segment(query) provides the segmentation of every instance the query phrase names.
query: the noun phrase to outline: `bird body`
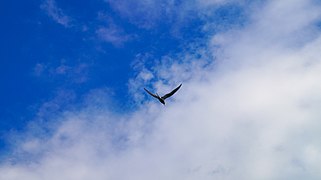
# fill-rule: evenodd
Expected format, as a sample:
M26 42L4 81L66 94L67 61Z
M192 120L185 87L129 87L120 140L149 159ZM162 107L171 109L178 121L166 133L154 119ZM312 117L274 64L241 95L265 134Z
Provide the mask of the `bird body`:
M172 95L178 91L178 90L182 85L181 83L180 85L169 93L164 95L165 96L160 97L157 93L155 94L152 93L145 88L144 89L147 93L155 98L157 98L164 106L165 104L165 99L172 96Z

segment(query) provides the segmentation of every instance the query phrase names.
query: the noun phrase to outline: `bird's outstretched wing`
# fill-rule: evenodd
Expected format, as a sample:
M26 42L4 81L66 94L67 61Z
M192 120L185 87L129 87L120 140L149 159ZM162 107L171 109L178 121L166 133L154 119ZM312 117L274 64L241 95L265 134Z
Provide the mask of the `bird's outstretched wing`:
M157 98L159 97L149 91L145 88L143 89L149 94L155 98Z
M163 99L165 99L171 96L178 91L178 90L182 85L181 83L180 85L169 93L164 95L165 96L160 97Z

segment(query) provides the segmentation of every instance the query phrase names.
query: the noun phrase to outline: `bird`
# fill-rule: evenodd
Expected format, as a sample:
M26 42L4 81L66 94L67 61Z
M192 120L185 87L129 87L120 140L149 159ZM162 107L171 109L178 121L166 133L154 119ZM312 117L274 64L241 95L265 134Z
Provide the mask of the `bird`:
M165 104L165 99L169 98L170 97L179 90L182 85L181 83L180 85L173 90L169 93L164 95L165 96L160 97L157 93L155 94L152 93L145 88L144 89L147 93L155 98L157 98L164 106Z

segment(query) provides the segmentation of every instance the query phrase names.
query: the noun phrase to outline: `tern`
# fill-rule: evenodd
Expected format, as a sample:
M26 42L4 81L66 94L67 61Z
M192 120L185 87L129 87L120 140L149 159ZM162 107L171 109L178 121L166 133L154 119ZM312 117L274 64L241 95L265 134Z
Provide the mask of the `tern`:
M145 88L144 89L147 93L155 98L157 98L164 106L165 104L165 99L172 96L172 95L178 91L182 85L181 83L180 85L173 90L169 93L164 95L165 96L160 97L157 93L155 94L152 93Z

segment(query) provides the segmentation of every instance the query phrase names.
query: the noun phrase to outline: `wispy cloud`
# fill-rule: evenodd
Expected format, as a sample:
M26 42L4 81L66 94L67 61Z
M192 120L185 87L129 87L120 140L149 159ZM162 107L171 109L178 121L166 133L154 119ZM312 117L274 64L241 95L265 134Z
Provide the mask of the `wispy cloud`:
M50 76L55 78L64 77L65 80L75 83L85 83L88 79L88 69L89 65L86 63L80 63L75 65L71 65L65 62L65 60L61 60L60 64L55 65L51 64L37 63L33 69L33 74L38 77L46 77Z
M156 22L165 17L166 17L166 14L163 14L166 6L166 8L171 8L171 4L174 4L170 1L166 2L160 1L147 1L149 0L139 1L139 2L131 0L119 2L112 0L107 0L107 1L111 6L114 9L123 17L128 18L132 23L136 24L141 27L145 28L149 28L158 23ZM169 9L168 13L171 12Z
M48 15L50 17L56 22L64 26L64 27L68 27L72 26L72 18L66 15L61 8L58 7L55 0L46 0L41 6L41 7Z
M102 13L99 13L98 15L98 19L99 19L105 23L107 25L97 28L96 33L99 39L103 41L108 42L112 44L117 47L119 47L123 45L125 43L133 39L135 37L132 35L130 35L125 32L123 28L115 24L115 23L111 18L106 15Z
M99 107L88 104L84 109L66 111L51 121L60 123L53 126L51 133L40 136L33 128L15 151L16 158L3 162L0 168L0 179L14 180L19 179L33 180L42 179L131 179L143 180L158 179L189 179L194 180L227 179L320 179L321 153L320 135L321 69L321 31L317 25L320 20L320 5L308 0L282 1L275 0L264 3L251 10L251 20L247 26L213 36L206 50L215 55L210 64L203 67L201 58L193 52L186 52L174 58L181 58L180 62L165 59L167 66L160 64L148 71L142 66L144 72L153 72L153 76L140 75L135 81L157 78L154 84L175 84L179 77L184 79L184 84L180 91L169 102L165 108L156 102L146 102L136 111L126 114L118 114L110 111L113 107ZM198 49L200 54L204 53L203 49ZM29 156L17 156L24 153ZM140 90L137 94L144 93Z
M116 26L112 26L108 27L102 27L98 29L97 30L96 32L99 39L110 43L117 47L121 46L122 45L126 42L132 39L132 37L131 36L124 33L121 28L120 28Z
M203 14L210 10L213 12L213 7L218 7L226 2L230 2L230 0L204 0L192 1L154 0L155 1L147 0L138 1L130 0L121 1L121 2L114 0L106 0L107 3L117 12L123 17L128 19L131 22L142 28L149 29L153 28L158 27L159 24L171 24L173 29L177 28L184 27L185 23L191 19L195 18L199 18L203 16Z

